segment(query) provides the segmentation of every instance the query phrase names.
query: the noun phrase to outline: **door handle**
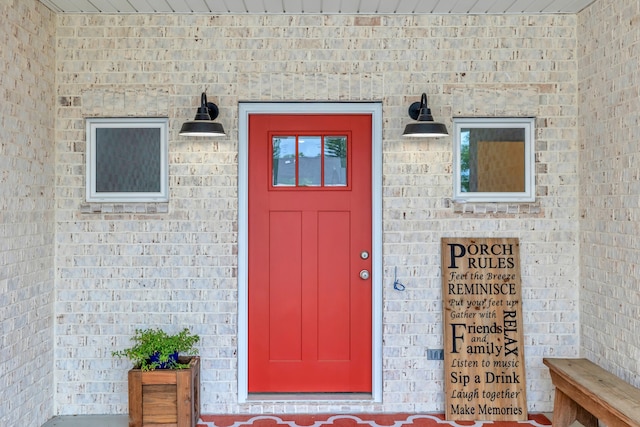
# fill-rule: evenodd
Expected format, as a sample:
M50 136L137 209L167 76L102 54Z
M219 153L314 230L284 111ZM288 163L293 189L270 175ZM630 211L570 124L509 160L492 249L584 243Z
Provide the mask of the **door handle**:
M370 275L369 271L365 269L364 269L360 271L359 275L362 280L366 280L369 279Z

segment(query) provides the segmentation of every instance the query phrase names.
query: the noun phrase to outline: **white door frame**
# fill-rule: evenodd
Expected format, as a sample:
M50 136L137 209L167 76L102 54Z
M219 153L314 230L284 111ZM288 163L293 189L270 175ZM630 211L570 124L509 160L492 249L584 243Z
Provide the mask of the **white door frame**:
M383 272L382 261L382 106L381 102L244 102L239 102L239 118L238 139L239 143L238 174L238 351L238 403L246 403L248 398L248 136L249 115L254 114L371 114L372 120L372 282L372 402L382 402L382 276Z

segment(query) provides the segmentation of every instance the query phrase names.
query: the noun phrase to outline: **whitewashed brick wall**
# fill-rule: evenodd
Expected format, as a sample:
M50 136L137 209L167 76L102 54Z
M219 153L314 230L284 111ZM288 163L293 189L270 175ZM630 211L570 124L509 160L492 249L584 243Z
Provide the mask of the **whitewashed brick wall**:
M203 338L202 412L443 411L443 362L426 360L426 349L443 347L439 243L442 236L506 236L520 238L521 249L529 410L536 412L552 410L552 389L542 356L576 356L579 352L578 130L577 43L576 16L319 16L59 15L56 56L57 100L56 174L57 190L57 288L55 330L56 413L60 414L119 413L127 412L126 362L113 359L110 351L126 346L136 326L162 326L176 330L187 324ZM237 404L237 108L239 100L379 100L383 102L384 174L384 403L354 405L310 403ZM452 194L452 138L427 141L402 140L400 134L408 119L406 108L426 91L434 116L451 127L452 116L536 116L537 203L522 205L458 205L448 202ZM142 213L125 206L108 213L84 204L84 117L167 115L170 119L170 203ZM176 135L182 122L193 117L202 90L217 104L228 136L214 141L190 141ZM395 292L392 285L395 266L408 290Z
M0 425L9 427L18 426L39 426L53 415L53 357L54 241L55 226L54 205L54 191L55 55L55 19L51 12L36 0L1 0L0 5L0 90L2 94L0 105L0 389Z
M598 1L579 17L579 31L586 36L579 38L580 139L580 174L581 274L580 281L581 331L584 355L637 386L640 386L640 261L640 121L640 3L635 0Z

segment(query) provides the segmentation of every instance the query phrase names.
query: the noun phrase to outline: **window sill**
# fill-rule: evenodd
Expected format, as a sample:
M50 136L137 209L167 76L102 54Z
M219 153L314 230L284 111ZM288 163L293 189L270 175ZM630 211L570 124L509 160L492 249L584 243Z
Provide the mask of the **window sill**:
M82 214L149 214L168 213L168 203L166 202L159 203L137 202L133 202L129 203L81 203L80 210Z
M542 215L542 208L538 202L523 202L519 203L513 202L457 202L448 198L445 202L445 206L453 209L454 213L482 215L511 216L515 216L528 215L537 217Z

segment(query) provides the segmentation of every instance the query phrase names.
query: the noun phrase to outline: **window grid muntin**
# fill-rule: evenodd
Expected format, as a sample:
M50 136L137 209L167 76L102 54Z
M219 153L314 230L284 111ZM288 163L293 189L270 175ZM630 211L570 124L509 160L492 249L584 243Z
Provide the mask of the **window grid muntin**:
M270 160L271 164L271 168L270 188L275 190L308 189L318 189L337 190L348 189L350 186L350 136L348 132L340 133L313 134L307 133L291 134L281 133L272 133L270 136L271 143L270 147L271 153ZM300 178L300 166L301 162L300 149L300 142L306 138L320 138L320 148L319 152L320 162L319 166L320 176L320 185L301 185ZM327 184L326 173L327 140L333 138L342 138L344 160L338 156L333 156L341 159L341 162L344 166L344 184L332 185ZM281 141L295 141L295 149L289 150L294 169L293 178L294 176L293 184L279 184L280 177L276 175L280 172L281 164L280 160L286 159L278 151L283 147L276 148L276 140Z

